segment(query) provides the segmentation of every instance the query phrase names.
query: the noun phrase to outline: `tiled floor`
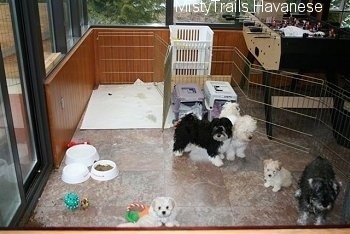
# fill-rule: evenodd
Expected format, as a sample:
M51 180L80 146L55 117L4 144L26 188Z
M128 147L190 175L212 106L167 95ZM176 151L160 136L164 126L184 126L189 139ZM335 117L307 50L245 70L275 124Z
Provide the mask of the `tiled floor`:
M114 227L125 221L124 215L127 205L136 201L150 204L153 198L160 196L170 196L174 198L177 204L178 214L177 218L182 227L219 226L275 226L296 225L297 215L297 203L294 197L294 193L297 187L297 181L306 164L312 160L312 155L268 140L264 133L265 129L265 124L259 121L259 130L246 152L247 157L243 159L237 158L233 161L225 161L224 167L218 168L212 165L200 149L194 150L191 154L176 158L172 155L173 129L167 129L163 131L156 129L118 130L77 130L72 141L88 141L97 148L101 159L111 159L118 165L120 172L117 178L109 181L99 182L92 179L80 184L72 185L64 183L61 179L62 166L53 172L30 220L27 226L36 225L50 227ZM269 158L277 159L283 162L284 166L292 172L293 178L293 185L275 193L263 186L263 169L262 160ZM69 192L75 192L81 197L87 197L92 205L86 210L78 209L70 212L63 204L63 196ZM330 214L326 224L343 224L347 222L343 218L343 199L345 190L344 186L333 210ZM255 117L264 116L263 108L254 107L247 104L241 99L241 108L248 113L253 113ZM291 135L285 137L289 141L299 142L301 138L295 138Z

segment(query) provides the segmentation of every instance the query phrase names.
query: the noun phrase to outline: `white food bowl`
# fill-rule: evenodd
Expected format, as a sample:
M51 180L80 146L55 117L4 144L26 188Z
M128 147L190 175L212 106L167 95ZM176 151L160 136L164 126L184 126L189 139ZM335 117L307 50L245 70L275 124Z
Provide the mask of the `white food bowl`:
M90 175L90 173L87 166L81 163L70 163L63 168L62 176L62 180L67 183L71 184L75 184L84 182L89 179Z
M117 176L119 172L117 167L115 163L113 161L109 160L101 160L96 162L92 165L91 172L91 177L96 180L103 181L111 180ZM109 169L108 170L98 170L98 168L99 166L105 169ZM106 167L110 167L110 169L106 168Z
M94 162L99 160L99 155L95 147L91 145L87 144L79 144L69 148L66 152L65 163L67 165L73 163L81 163L86 165L87 166L91 166Z

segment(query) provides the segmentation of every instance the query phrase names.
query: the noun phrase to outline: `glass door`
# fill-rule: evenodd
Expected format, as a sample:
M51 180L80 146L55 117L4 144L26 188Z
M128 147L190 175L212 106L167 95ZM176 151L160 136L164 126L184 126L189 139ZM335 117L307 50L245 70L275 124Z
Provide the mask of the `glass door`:
M12 119L9 106L9 101L7 91L7 86L2 58L0 56L0 87L1 85L0 94L0 185L1 189L0 196L0 227L4 226L8 226L19 209L22 204L22 198L23 191L20 191L20 187L17 181L21 181L21 178L17 178L15 164L16 166L14 154L17 153L13 151L13 144L11 144L14 139ZM1 53L1 46L0 51Z
M0 2L0 79L1 83L0 104L0 227L21 225L25 223L40 196L52 169L52 154L47 113L45 103L44 80L46 76L43 46L39 21L39 10L37 1L24 1L6 0Z
M15 35L19 34L15 32L16 28L16 24L12 21L17 19L12 16L11 8L9 3L0 4L0 29L0 42L2 46L5 75L10 102L17 146L20 162L23 180L23 184L29 179L30 175L37 163L37 158L31 122L32 122L28 105L28 100L25 88L26 88L26 78L21 69L19 57L21 56L21 52L18 47Z

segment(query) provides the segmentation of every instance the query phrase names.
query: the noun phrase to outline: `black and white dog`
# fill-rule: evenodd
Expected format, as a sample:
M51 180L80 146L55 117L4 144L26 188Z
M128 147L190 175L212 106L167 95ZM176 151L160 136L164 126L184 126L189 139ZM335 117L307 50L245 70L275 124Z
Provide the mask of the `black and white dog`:
M188 114L182 118L176 126L174 134L174 139L173 152L175 156L182 156L183 152L189 151L185 148L192 144L200 147L206 149L210 160L215 166L219 167L223 165L222 158L224 158L223 155L226 152L232 137L232 125L231 121L227 118L215 118L210 122L206 120L199 120L196 116L192 114Z
M320 225L324 223L327 214L333 207L338 194L340 190L340 183L337 182L335 178L335 174L331 165L329 161L321 157L318 157L305 167L305 168L299 181L299 187L295 194L296 198L298 199L299 205L299 213L298 224L306 225L310 214L315 215L316 220L314 225Z

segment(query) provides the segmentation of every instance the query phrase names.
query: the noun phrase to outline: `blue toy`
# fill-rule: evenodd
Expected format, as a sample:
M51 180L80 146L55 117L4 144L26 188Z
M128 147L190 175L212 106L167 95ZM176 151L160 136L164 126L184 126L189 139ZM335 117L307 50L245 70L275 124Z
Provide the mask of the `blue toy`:
M80 206L80 200L77 194L73 192L69 192L71 193L67 193L64 198L64 202L66 207L71 210L74 210Z

